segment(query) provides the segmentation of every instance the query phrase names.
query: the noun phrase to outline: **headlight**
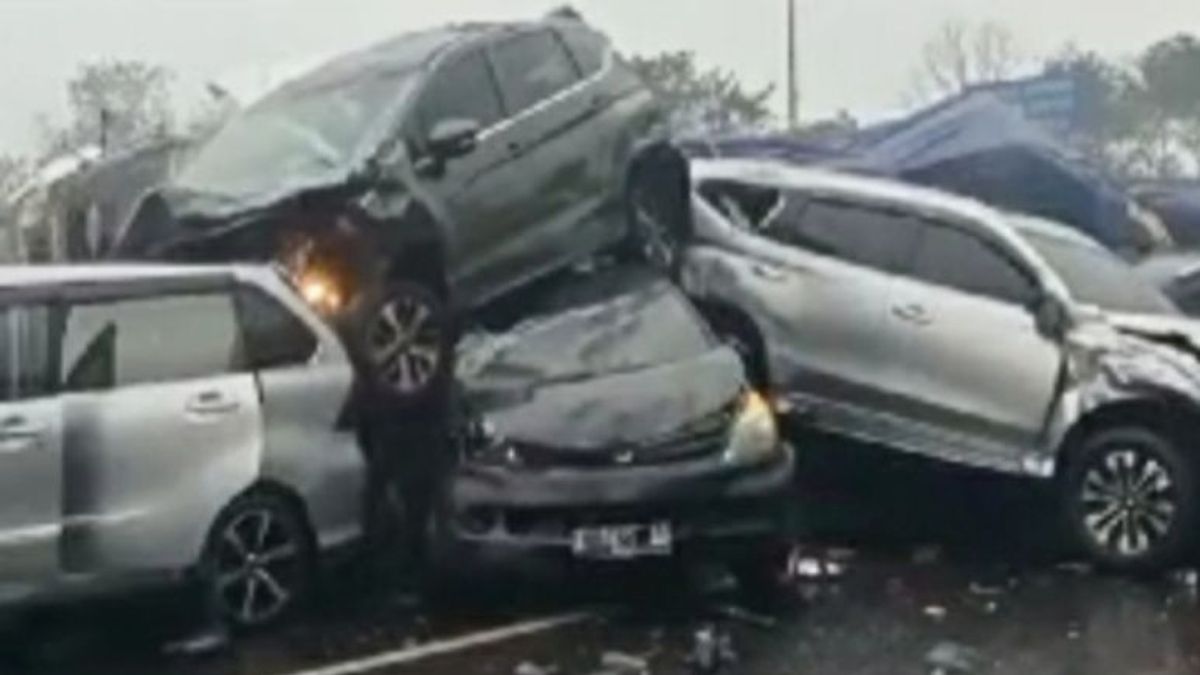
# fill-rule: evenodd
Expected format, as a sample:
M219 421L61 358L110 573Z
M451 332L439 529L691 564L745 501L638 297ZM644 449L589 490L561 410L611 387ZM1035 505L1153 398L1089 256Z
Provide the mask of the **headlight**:
M768 462L781 455L781 446L775 417L770 405L762 395L751 390L744 395L730 435L730 441L724 457L727 462L743 465L754 465Z
M296 280L296 284L302 296L312 307L325 314L333 314L342 308L343 299L336 282L333 278L317 269L309 269L300 274Z

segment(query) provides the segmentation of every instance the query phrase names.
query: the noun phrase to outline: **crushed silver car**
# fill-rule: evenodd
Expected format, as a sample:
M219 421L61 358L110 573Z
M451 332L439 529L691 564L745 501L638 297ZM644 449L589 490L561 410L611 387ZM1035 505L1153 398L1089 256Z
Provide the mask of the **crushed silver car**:
M1200 425L1200 325L1178 315L1172 304L1124 263L1082 235L1054 223L1002 213L972 201L889 182L778 165L767 161L712 161L693 164L694 244L687 254L682 283L717 327L744 355L753 374L789 401L793 411L820 428L951 462L998 471L1061 480L1064 513L1077 543L1101 562L1120 570L1168 565L1186 550L1197 526L1195 434Z
M738 355L720 343L685 298L668 281L642 271L615 270L561 289L551 311L539 312L506 332L469 339L460 348L459 378L467 411L461 450L448 477L433 528L444 559L459 561L473 552L494 560L508 553L538 551L581 560L625 560L687 553L729 561L743 582L762 588L783 565L783 500L792 481L793 451L778 435L773 409L761 394L748 387Z
M305 599L320 554L354 541L361 535L366 466L355 431L345 422L355 375L336 336L271 269L243 267L77 266L0 268L0 605L15 606L149 583L201 579L214 609L233 627L255 627L281 617Z

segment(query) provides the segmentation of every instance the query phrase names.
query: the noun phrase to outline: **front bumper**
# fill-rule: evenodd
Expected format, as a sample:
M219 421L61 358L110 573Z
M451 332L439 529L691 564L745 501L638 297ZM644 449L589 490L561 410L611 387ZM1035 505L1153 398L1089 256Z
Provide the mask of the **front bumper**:
M455 543L491 553L541 551L570 552L576 527L670 522L677 550L720 548L732 541L761 539L778 534L783 526L785 505L783 501L791 487L795 461L794 449L785 444L781 458L770 464L756 467L730 467L718 457L670 464L621 468L520 470L471 464L458 467L447 486L447 497L443 502L448 533Z

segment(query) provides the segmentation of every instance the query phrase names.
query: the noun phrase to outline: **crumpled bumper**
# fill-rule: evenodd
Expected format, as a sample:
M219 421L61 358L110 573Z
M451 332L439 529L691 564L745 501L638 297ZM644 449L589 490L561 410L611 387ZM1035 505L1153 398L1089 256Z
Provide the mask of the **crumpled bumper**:
M777 534L783 525L784 500L792 483L795 460L794 450L786 444L781 459L760 467L731 467L718 458L651 466L592 469L517 470L469 464L458 468L447 486L447 497L443 502L450 536L458 543L495 552L500 548L513 551L546 550L570 551L575 528L599 525L619 525L670 522L677 548L691 548L730 540L759 539Z

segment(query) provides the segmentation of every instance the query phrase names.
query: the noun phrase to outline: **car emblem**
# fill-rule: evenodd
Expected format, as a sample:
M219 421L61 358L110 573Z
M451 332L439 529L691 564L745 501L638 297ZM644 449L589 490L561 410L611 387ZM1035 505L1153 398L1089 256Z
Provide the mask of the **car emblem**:
M624 450L614 454L614 460L616 464L623 465L628 465L633 463L634 459L634 452L631 450Z

